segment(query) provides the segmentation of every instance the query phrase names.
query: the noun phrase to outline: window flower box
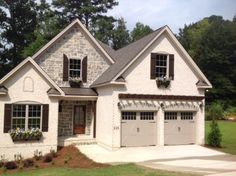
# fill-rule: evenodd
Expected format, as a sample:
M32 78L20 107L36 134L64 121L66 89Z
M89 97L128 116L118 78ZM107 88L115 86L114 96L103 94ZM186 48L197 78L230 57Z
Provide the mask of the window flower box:
M29 141L40 140L42 137L42 133L38 128L36 129L32 128L34 129L25 130L17 128L17 129L10 130L10 132L9 132L11 137L14 142L17 141Z
M169 87L171 81L172 80L166 77L160 77L162 78L157 78L156 81L157 87L160 88L162 87L167 88Z
M80 88L82 86L82 82L81 78L69 78L69 82L70 86L76 88Z

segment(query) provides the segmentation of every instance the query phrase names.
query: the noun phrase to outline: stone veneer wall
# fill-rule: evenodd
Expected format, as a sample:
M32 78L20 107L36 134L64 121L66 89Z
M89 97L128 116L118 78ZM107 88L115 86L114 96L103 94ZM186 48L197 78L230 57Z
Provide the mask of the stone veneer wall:
M98 52L84 34L81 32L79 27L75 27L71 29L66 35L59 40L49 49L35 60L50 77L61 87L67 87L69 86L68 82L63 82L63 54L67 54L68 58L78 59L82 59L86 56L88 57L87 70L87 82L82 86L89 87L92 83L94 81L110 66L103 55Z
M90 135L91 133L92 124L92 120L94 117L93 111L92 108L92 102L90 101L67 101L63 100L62 103L62 110L63 111L59 112L58 133L58 136L72 136L73 134L73 120L74 106L77 105L86 105L86 124L85 135Z

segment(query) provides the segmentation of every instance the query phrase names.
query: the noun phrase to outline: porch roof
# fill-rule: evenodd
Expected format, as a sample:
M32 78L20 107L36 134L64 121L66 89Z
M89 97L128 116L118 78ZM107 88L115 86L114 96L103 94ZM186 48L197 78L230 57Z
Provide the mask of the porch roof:
M93 89L89 88L77 88L65 87L61 87L62 91L66 94L64 95L68 95L83 96L96 96L98 95L97 92L96 93Z

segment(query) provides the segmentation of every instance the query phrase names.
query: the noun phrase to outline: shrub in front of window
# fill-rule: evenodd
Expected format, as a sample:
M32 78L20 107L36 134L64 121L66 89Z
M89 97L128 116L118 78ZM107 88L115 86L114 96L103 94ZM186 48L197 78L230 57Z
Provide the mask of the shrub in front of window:
M160 88L161 87L165 87L166 88L170 85L170 81L171 81L169 78L165 77L159 77L161 78L157 78L156 81L158 87Z
M26 130L23 130L19 128L15 129L9 131L11 132L9 132L11 137L13 141L20 141L35 140L40 140L42 136L42 132L38 128L34 129L34 128Z
M6 162L4 165L5 168L9 170L16 169L17 167L17 163L14 161L8 161L10 162Z
M70 77L69 79L69 83L71 87L76 87L77 88L81 87L82 83L82 79L78 77Z
M23 166L26 168L34 166L34 160L32 159L27 159L23 161Z

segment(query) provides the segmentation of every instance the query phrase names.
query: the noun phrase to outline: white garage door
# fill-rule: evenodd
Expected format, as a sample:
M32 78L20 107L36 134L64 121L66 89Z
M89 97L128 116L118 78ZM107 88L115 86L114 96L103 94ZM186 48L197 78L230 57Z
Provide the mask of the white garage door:
M130 112L122 112L121 127L121 146L123 147L136 146L145 146L156 145L156 140L157 132L156 121L155 112L134 112L128 111Z
M165 112L164 131L164 143L167 145L190 144L196 143L195 142L195 119L194 112Z

